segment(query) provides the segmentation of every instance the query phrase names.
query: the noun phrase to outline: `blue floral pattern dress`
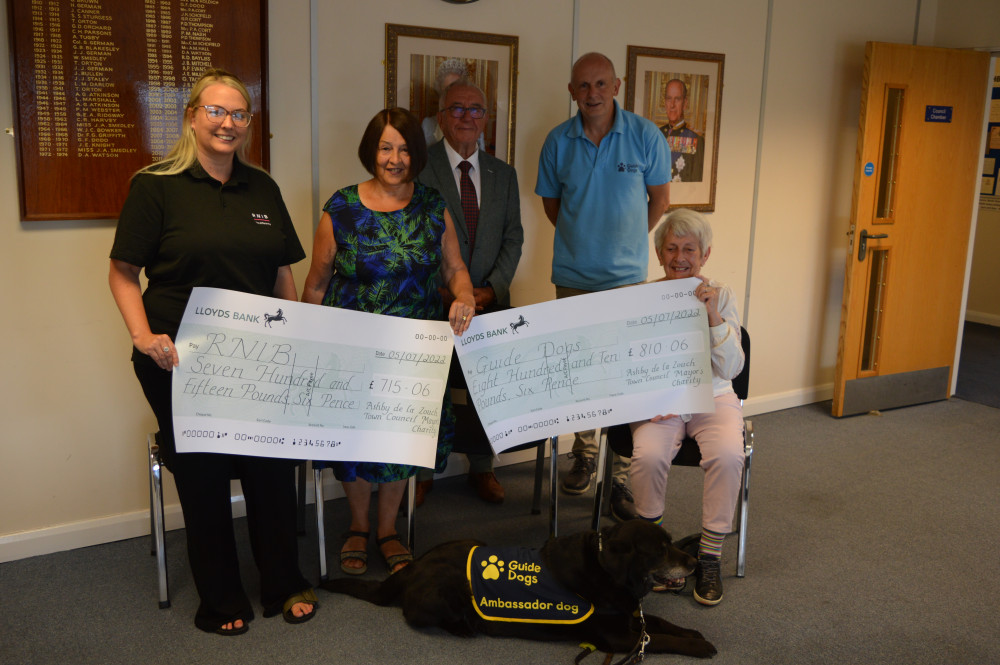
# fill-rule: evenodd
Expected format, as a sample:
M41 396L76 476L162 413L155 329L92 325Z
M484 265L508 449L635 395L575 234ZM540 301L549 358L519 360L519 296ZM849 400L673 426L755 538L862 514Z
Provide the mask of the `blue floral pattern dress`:
M436 190L415 182L411 201L402 210L383 212L370 210L361 202L357 184L337 191L322 208L331 216L337 249L334 261L334 273L323 301L324 305L393 316L427 320L443 320L443 304L437 287L441 284L442 240L445 229L444 200ZM416 472L417 466L368 462L331 462L335 475L341 481L352 481L359 477L374 483L390 482L408 478ZM453 443L455 420L449 393L446 389L439 431L436 470L442 472Z

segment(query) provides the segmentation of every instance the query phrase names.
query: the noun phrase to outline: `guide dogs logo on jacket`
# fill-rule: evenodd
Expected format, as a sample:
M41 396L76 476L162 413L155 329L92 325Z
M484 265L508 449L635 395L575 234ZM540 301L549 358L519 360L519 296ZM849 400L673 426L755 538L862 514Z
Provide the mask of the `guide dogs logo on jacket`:
M593 613L593 605L577 595L562 588L541 562L540 550L521 547L496 548L474 547L469 552L467 563L467 575L472 591L472 601L478 614L485 620L534 623L566 624L581 623Z

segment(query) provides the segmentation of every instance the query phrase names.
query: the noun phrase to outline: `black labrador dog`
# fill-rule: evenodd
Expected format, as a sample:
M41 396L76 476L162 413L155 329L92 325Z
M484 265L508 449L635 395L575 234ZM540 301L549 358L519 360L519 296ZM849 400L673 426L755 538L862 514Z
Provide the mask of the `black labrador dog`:
M328 591L347 594L378 605L402 607L406 621L413 627L439 627L459 636L482 634L551 641L586 642L607 653L622 653L637 649L646 633L650 639L643 649L650 653L673 653L704 658L716 655L716 648L698 632L678 627L661 618L640 612L640 601L651 589L655 580L675 579L691 575L698 561L672 545L669 534L660 527L639 519L601 529L550 539L540 551L540 560L560 586L593 606L593 613L577 623L524 623L519 620L488 620L474 603L470 581L474 574L487 578L504 569L505 561L473 555L472 550L485 544L471 539L440 544L383 582L350 578L335 578L319 585ZM507 561L505 577L533 582L534 565Z

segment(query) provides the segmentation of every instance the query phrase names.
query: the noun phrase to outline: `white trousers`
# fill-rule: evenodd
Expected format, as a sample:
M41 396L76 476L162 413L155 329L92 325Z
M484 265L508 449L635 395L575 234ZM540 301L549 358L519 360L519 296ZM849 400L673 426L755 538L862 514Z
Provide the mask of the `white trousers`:
M702 456L701 466L705 472L703 493L702 528L718 533L731 533L735 506L739 496L744 459L743 413L738 398L733 392L715 397L716 413L693 414L686 423L678 416L660 422L643 421L631 424L633 440L633 453L630 474L636 509L642 517L654 519L663 514L668 473L685 436L690 436L697 440Z

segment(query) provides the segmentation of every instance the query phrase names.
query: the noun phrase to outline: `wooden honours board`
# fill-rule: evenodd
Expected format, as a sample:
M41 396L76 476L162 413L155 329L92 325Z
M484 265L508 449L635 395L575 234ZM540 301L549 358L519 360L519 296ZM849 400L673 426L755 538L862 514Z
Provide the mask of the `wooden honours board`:
M20 210L22 220L87 219L116 219L128 191L130 176L138 169L164 157L180 134L183 109L193 84L210 66L225 69L238 76L250 89L253 109L251 156L264 167L268 166L266 0L8 0Z

